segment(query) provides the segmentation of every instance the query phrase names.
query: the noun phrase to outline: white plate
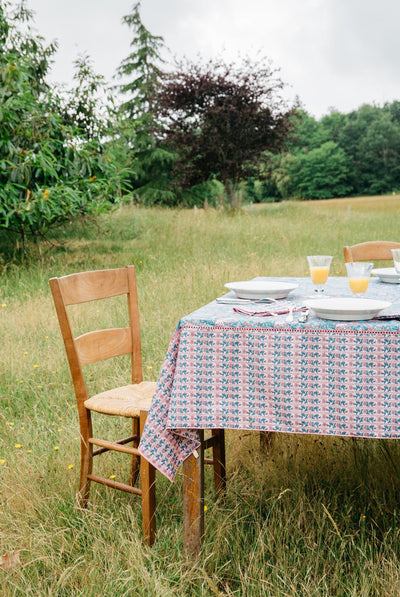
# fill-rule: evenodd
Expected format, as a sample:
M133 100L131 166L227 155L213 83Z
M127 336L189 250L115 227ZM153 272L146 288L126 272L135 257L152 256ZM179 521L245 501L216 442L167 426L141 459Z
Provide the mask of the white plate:
M325 319L347 321L355 321L371 319L376 316L382 310L390 306L391 302L361 298L328 298L326 299L316 299L305 302L305 305L313 311L320 318Z
M298 287L298 285L290 283L261 280L251 280L247 281L241 281L224 284L227 288L234 291L239 298L248 299L275 298L275 299L284 298L288 295L288 293Z
M395 267L390 267L392 268L387 268L373 269L371 273L378 277L380 281L388 283L399 284L400 282L400 274L396 273Z

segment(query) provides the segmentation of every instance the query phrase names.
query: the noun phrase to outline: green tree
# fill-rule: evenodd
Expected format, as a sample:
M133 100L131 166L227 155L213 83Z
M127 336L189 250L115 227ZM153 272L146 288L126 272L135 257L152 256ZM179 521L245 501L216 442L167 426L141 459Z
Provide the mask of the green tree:
M51 228L78 216L94 214L114 206L115 168L104 153L99 139L91 139L82 135L82 130L62 118L63 102L60 96L47 85L46 78L55 48L54 44L46 47L41 37L32 37L29 27L24 33L18 27L22 22L29 21L31 15L23 5L16 10L12 10L10 3L3 2L0 13L0 229L16 234L24 246L27 237L38 239L46 235Z
M349 168L348 158L343 150L334 141L329 141L314 149L287 156L281 166L280 176L277 180L277 185L283 196L293 196L304 199L319 199L345 196L352 190L348 182Z
M130 172L129 182L136 199L147 204L173 202L175 195L169 188L169 175L175 158L174 154L159 145L156 131L160 128L156 120L154 101L162 73L161 66L164 61L160 53L165 47L162 37L151 34L142 22L140 14L140 1L134 5L131 13L123 17L122 22L132 29L131 53L122 61L117 71L117 76L125 81L119 86L120 92L128 98L120 105L120 123L118 145L125 148L126 166Z
M394 122L389 112L385 111L381 111L379 115L370 125L365 131L359 144L359 155L362 156L362 163L359 168L362 173L362 177L365 182L367 192L371 194L380 194L391 192L400 186L400 127L398 123Z

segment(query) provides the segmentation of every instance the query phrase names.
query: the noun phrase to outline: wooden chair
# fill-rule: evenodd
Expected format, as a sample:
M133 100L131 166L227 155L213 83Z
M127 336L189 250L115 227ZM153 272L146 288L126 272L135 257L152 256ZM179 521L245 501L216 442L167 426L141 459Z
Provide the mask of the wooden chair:
M388 260L392 260L391 249L400 249L400 242L384 241L369 241L350 246L344 246L344 258L345 262L362 261Z
M49 280L69 364L77 403L81 441L81 463L79 487L77 497L79 505L83 507L87 506L91 481L141 496L142 504L143 532L146 542L151 546L154 541L156 528L155 505L155 468L140 455L137 448L156 386L154 382L143 381L139 316L136 280L134 265L125 268L83 272ZM119 296L127 295L129 322L127 327L93 331L74 337L67 311L68 306ZM89 398L82 366L122 355L130 355L132 366L132 384L104 391ZM131 469L129 483L124 483L93 474L93 457L111 451L127 453L131 458ZM128 437L114 441L93 437L92 412L132 419L132 434ZM213 458L204 461L214 465L214 477L216 490L220 493L225 490L225 455L223 430L214 430L211 435L203 444L204 449L213 448ZM141 488L135 487L140 470Z

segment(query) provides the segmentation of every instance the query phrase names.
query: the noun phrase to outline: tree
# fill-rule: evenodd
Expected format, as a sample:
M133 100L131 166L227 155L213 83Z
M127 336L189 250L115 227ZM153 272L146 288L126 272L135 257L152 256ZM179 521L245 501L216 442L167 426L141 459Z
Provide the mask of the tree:
M174 199L174 195L168 188L169 173L175 156L159 145L156 134L157 126L155 115L154 100L162 73L160 66L164 63L161 53L165 46L162 37L151 34L141 21L140 10L140 1L134 5L131 13L123 17L122 21L133 30L133 38L130 45L133 50L121 63L117 71L118 78L127 79L118 88L128 98L120 105L120 124L118 144L125 148L126 164L130 171L130 184L136 199L145 203L169 202Z
M110 119L113 108L113 99L102 75L95 73L90 56L84 53L74 61L75 72L74 76L75 86L65 91L61 96L62 104L61 114L64 122L74 128L77 136L90 140L102 138L108 134L112 125Z
M133 6L132 12L122 18L122 22L133 30L133 38L130 44L132 51L121 63L117 70L117 75L121 78L134 76L119 87L121 93L129 97L121 106L121 109L128 118L135 119L146 113L152 113L154 95L162 73L160 66L164 61L160 54L164 46L164 39L160 36L152 35L142 23L140 13L140 1Z
M255 162L263 151L278 152L283 149L292 125L291 120L292 111L286 109L279 95L283 84L269 64L261 61L254 64L246 59L239 67L219 61L202 64L187 63L178 65L178 70L164 75L157 97L157 113L163 125L159 133L164 147L176 153L177 157L174 168L174 187L181 191L215 177L223 183L229 202L233 204L238 183L243 178L252 174L256 168Z
M349 168L349 162L345 152L332 141L328 141L317 148L288 156L282 166L286 172L286 177L281 170L278 187L284 196L293 196L304 199L319 199L344 196L352 191L348 182Z
M63 119L63 99L47 85L46 79L55 45L45 46L41 37L31 35L29 27L25 32L17 28L23 22L29 21L31 15L22 4L17 10L10 10L10 3L3 2L0 11L0 222L0 228L16 234L24 247L27 236L37 240L46 235L51 228L78 216L97 213L114 207L115 167L104 154L101 139L86 137L82 128Z

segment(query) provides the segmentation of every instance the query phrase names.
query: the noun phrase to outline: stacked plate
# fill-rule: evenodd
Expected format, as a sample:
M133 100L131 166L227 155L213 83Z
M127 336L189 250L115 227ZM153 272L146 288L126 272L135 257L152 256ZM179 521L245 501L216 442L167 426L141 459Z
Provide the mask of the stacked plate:
M373 268L371 273L378 277L381 282L396 284L400 284L400 274L397 273L394 267L390 268L386 268L374 269Z
M297 284L264 280L251 280L247 281L242 281L229 283L225 284L225 287L234 292L238 298L245 299L258 299L271 298L276 299L285 298L290 292L298 287Z

